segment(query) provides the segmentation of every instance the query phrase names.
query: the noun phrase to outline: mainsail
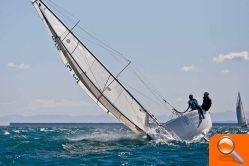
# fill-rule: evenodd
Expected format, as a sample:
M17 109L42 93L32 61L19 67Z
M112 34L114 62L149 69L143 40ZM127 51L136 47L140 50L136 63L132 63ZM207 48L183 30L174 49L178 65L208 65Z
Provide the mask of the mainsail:
M137 100L104 65L100 62L94 54L90 52L88 48L76 37L72 30L67 27L41 0L33 0L32 2L37 11L52 37L59 52L60 57L65 65L73 76L78 84L100 107L108 113L114 116L122 122L133 131L137 133L146 132L148 128L150 118L159 126L160 125L157 121Z
M245 127L247 126L247 122L245 114L243 107L241 97L239 92L238 95L236 108L236 111L238 123L241 127Z

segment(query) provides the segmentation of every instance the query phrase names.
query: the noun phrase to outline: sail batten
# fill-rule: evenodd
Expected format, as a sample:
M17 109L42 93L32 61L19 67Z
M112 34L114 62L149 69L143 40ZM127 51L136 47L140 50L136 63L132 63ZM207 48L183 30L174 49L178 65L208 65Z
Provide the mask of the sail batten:
M40 2L46 7L47 11L48 9L50 13L51 12L56 19L58 19L58 20L66 29L69 33L69 34L71 33L74 38L76 38L77 41L91 54L91 57L92 55L97 62L98 60L98 64L99 62L105 70L116 80L114 81L117 81L122 87L123 89L124 87L125 91L127 91L132 98L143 108L145 112L147 112L145 108L138 102L140 101L136 101L138 100L134 97L133 96L116 78L105 66L106 65L103 65L101 61L97 58L95 56L81 41L82 40L79 40L77 36L75 36L63 22L51 11L52 10L45 5L47 4L45 4L40 0L35 0ZM65 30L64 34L66 32Z
M107 113L111 113L113 115L122 122L128 127L132 130L137 133L142 132L146 132L149 117L154 119L146 110L118 80L88 49L50 9L40 0L36 0L33 4L34 4L38 12L44 20L43 21L48 28L57 46L64 64L66 65L69 70L73 75L80 87L82 87L94 101L104 109Z
M81 80L84 80L88 79L89 81L94 87L94 85L86 75L82 72L80 73L81 70L79 66L75 60L69 56L67 56L67 54L68 50L64 50L66 51L62 51L63 54L67 60L67 61L73 69L73 71L77 73L81 78ZM137 128L130 120L121 113L117 111L115 111L117 112L111 111L114 116L119 119L131 128L135 132L141 131L141 129ZM93 91L92 92L90 87L86 82L82 84L91 92L89 93L95 94L97 93ZM60 48L65 49L66 49L65 47L61 41L57 38L57 40L59 40L58 43L60 43ZM100 95L104 97L101 93L100 91L97 92L101 94ZM101 101L101 105L103 106L103 104ZM100 99L97 100L100 101ZM87 78L82 78L85 77ZM97 89L96 86L95 88ZM109 111L108 109L108 111L107 114ZM106 100L108 100L107 98Z

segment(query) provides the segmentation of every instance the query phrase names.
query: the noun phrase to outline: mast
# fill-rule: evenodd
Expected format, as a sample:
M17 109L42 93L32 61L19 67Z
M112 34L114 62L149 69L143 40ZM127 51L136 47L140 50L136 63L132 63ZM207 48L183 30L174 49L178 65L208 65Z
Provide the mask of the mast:
M117 78L113 75L101 61L97 58L96 57L81 41L82 40L79 40L77 36L63 23L58 16L54 14L52 10L41 0L36 0L32 3L36 3L34 2L39 1L52 13L60 22L75 38L81 43L79 44L82 44L87 51L91 53L91 54L105 69L115 80L116 81L123 87L136 102L140 104L139 105L144 109L144 111L148 113L148 112L142 105L125 87ZM128 66L130 63L129 61ZM124 68L125 69L127 66Z
M73 75L80 87L85 90L90 97L108 113L113 115L122 122L128 127L135 132L139 132L144 131L145 133L148 123L148 118L151 118L157 125L161 125L157 121L155 117L148 112L138 101L121 83L96 57L77 37L46 5L40 0L33 0L32 2L52 36L53 39L56 43L58 49L60 53L60 56L64 63ZM97 87L98 81L105 81L105 86L102 92L101 86ZM91 67L89 64L84 66L83 64L84 58L87 63L91 62ZM99 70L100 73L91 70ZM102 79L103 75L106 75L106 78ZM66 32L66 36L63 36L65 32ZM105 90L108 88L110 90Z

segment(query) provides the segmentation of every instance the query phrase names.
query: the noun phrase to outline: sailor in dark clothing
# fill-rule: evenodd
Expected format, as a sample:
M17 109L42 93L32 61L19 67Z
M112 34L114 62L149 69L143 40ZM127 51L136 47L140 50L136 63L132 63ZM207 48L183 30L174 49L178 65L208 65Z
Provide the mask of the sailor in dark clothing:
M203 110L208 111L210 108L212 104L212 101L210 97L209 98L209 94L210 93L206 92L204 94L202 106L201 106Z
M189 95L189 99L188 104L189 105L186 111L190 110L188 109L191 108L191 112L193 110L198 110L199 113L203 119L205 119L202 108L201 109L201 105L200 107L196 99L193 98L193 95Z

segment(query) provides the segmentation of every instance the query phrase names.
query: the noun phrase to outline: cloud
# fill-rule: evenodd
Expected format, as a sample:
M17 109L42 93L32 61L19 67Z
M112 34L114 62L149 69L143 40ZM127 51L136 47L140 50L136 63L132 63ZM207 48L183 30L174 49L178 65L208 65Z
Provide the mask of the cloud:
M194 66L190 65L191 66L183 66L182 65L181 70L185 72L190 72L196 69Z
M230 70L228 69L224 69L220 72L225 74L227 73L230 73Z
M225 61L230 61L235 60L239 61L238 60L242 61L243 60L248 61L249 59L249 53L247 51L244 51L240 52L233 52L226 54L222 55L224 54L221 54L215 57L213 57L213 61L219 63L221 63Z
M37 99L33 101L29 104L28 105L28 109L34 110L37 109L41 109L41 108L45 109L62 108L73 108L82 107L86 105L88 105L83 101L73 101L65 99L61 100L55 100L51 99L53 100L43 99Z
M9 62L7 65L7 67L12 68L19 70L25 70L30 68L32 66L23 63L19 64L15 64L14 62Z

